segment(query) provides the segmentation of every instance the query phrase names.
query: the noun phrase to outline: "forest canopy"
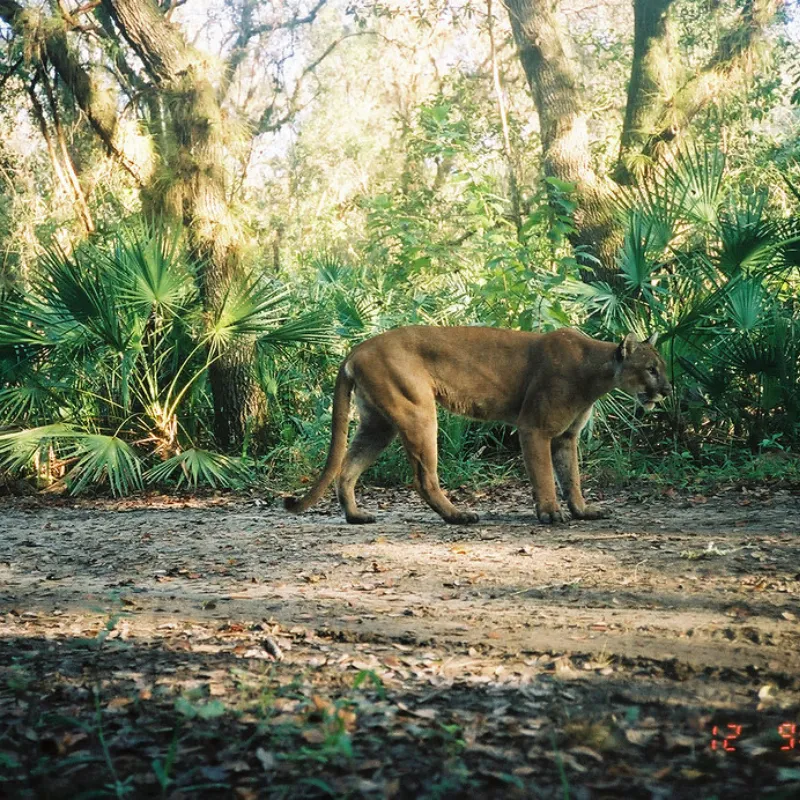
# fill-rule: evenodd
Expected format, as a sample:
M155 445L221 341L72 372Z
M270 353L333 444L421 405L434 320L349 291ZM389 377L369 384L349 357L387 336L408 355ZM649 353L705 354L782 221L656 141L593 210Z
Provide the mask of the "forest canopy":
M800 311L796 302L800 261L800 12L796 3L771 0L434 0L417 2L126 0L0 1L0 456L6 469L78 489L104 482L117 494L151 483L242 485L256 470L305 472L327 443L330 390L338 363L352 343L398 324L479 324L539 331L572 324L601 339L658 332L676 390L670 405L647 418L634 448L631 439L632 406L613 396L600 408L586 444L592 450L601 439L630 470L633 450L700 469L729 462L733 453L790 452L800 437ZM443 456L467 471L477 454L503 456L509 439L500 429L452 419L442 424Z

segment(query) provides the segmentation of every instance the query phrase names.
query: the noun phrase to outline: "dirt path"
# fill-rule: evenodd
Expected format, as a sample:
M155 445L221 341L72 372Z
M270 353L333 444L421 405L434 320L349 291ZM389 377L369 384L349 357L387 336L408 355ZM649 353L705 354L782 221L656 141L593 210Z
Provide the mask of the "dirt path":
M322 721L358 688L358 702L371 703L345 731L357 754L330 754L303 767L303 792L343 796L463 796L465 790L487 796L538 796L613 797L622 788L634 797L708 796L753 785L791 792L800 790L800 743L790 742L790 725L800 723L800 494L731 490L713 497L615 498L613 519L544 528L528 512L527 490L514 486L475 500L483 521L472 527L447 527L408 493L371 491L367 503L382 510L376 526L346 526L334 505L294 518L255 500L186 501L161 499L112 503L7 504L0 512L0 671L1 710L21 723L0 739L0 775L4 747L19 796L60 796L55 770L36 775L14 736L54 737L53 765L76 749L63 743L64 730L46 733L29 720L31 685L59 706L55 683L73 707L72 690L99 684L114 725L140 723L151 712L107 705L135 694L154 703L152 714L165 713L161 684L174 715L175 697L194 688L242 711L243 694L230 698L236 670L253 670L282 686L300 670L311 688L292 710L300 740L315 721L306 704L324 695ZM185 768L164 785L164 794L254 797L298 792L296 765L272 739L237 755L238 773L223 759L210 779L197 783L207 755L193 759L187 733ZM153 796L153 776L133 767L127 796ZM720 734L715 751L709 746L714 725L731 734L727 754ZM70 658L89 639L97 646L71 666ZM21 669L29 688L8 687ZM196 722L204 713L183 709Z

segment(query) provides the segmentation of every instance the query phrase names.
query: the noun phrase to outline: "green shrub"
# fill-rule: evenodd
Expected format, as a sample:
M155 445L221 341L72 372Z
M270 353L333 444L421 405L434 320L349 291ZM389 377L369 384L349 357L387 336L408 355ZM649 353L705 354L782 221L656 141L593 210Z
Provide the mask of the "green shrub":
M253 277L232 283L216 315L203 311L195 276L181 250L178 238L159 227L121 233L109 244L86 244L70 254L52 250L44 256L28 288L13 290L0 309L0 387L0 464L13 471L34 472L44 481L63 476L73 493L106 482L114 494L125 494L148 483L176 482L192 485L239 486L252 477L248 462L211 453L200 446L209 441L211 409L207 380L208 368L226 348L243 336L255 340L260 363L253 366L266 373L276 348L289 343L326 341L327 330L318 313L286 319L289 292L280 284Z

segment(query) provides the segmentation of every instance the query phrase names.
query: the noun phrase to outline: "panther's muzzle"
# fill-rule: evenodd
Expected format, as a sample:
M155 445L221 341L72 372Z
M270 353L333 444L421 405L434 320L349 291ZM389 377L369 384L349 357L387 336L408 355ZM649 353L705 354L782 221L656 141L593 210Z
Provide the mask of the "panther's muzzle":
M648 411L652 410L656 404L662 402L672 393L672 386L668 383L658 389L651 392L642 392L638 393L637 398L638 402Z

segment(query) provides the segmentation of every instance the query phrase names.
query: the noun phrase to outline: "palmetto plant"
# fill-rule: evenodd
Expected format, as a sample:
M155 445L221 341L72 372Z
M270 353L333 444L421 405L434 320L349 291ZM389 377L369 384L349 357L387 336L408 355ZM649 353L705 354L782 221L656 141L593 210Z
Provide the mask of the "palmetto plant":
M626 231L619 256L620 281L615 285L597 284L570 287L570 291L581 297L590 314L590 325L615 336L626 331L660 331L669 363L682 390L683 407L697 430L744 438L754 448L770 433L796 439L800 434L800 312L796 299L800 281L800 217L778 218L770 209L768 191L728 184L725 157L718 151L687 147L672 161L654 171L648 180L620 194L618 210Z
M86 245L69 255L55 250L45 255L28 288L10 294L0 311L0 447L0 465L13 470L38 470L41 476L64 475L73 493L93 484L107 482L114 494L124 494L149 482L170 482L221 486L238 485L249 476L244 461L205 450L210 407L206 380L209 366L239 337L255 338L261 359L269 359L271 349L283 344L326 340L327 328L318 314L286 318L287 289L256 276L232 282L215 316L203 312L194 275L182 253L178 237L156 226L118 235L111 245Z

